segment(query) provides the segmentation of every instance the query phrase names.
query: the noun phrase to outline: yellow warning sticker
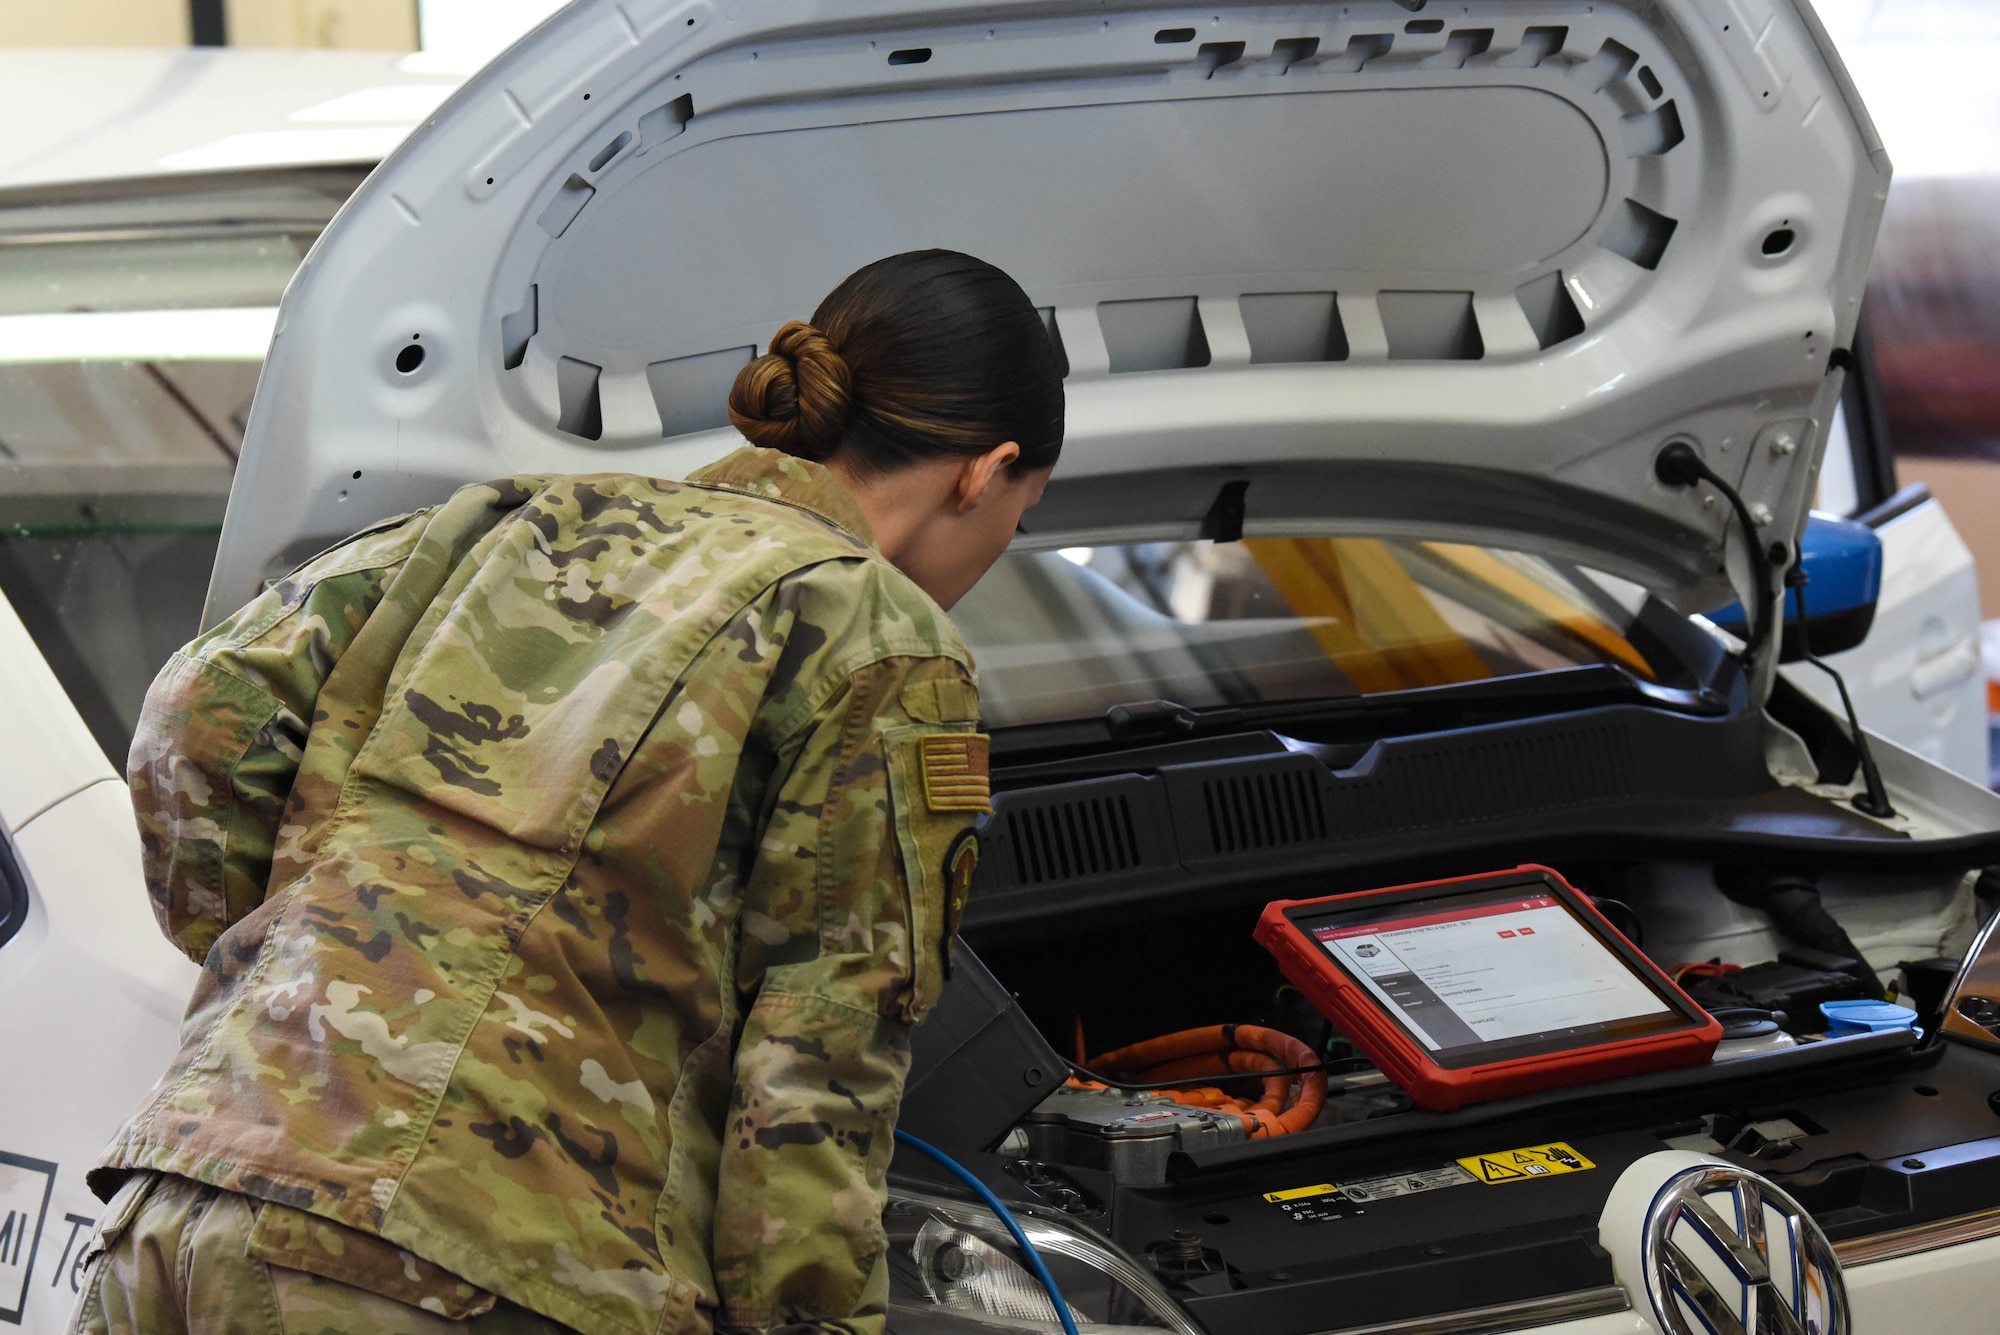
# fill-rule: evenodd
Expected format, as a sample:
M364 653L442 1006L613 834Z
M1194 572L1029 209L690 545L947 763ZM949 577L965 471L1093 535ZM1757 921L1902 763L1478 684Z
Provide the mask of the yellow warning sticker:
M1593 1169L1596 1165L1562 1141L1463 1158L1456 1161L1483 1184L1500 1184Z
M1264 1194L1263 1198L1268 1202L1277 1203L1332 1193L1339 1189L1333 1184L1320 1184Z

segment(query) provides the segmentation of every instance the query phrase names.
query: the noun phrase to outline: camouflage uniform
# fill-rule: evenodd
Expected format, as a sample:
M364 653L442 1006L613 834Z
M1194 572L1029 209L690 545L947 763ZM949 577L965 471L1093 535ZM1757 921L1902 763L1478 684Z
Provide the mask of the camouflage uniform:
M181 1177L137 1173L113 1200L102 1236L117 1240L112 1252L91 1257L91 1278L71 1327L72 1335L117 1335L134 1330L153 1335L519 1335L561 1335L566 1328L440 1272L414 1256L335 1224ZM382 1274L398 1281L393 1298L327 1276L386 1260L395 1264Z
M970 868L966 829L987 802L985 746L967 651L941 610L876 551L854 499L825 468L766 451L744 449L682 484L625 476L524 478L465 488L438 508L381 524L310 562L169 662L152 688L129 766L156 910L169 934L205 966L173 1065L94 1170L100 1192L136 1169L181 1176L260 1200L256 1229L304 1240L282 1261L266 1245L252 1254L429 1307L462 1283L498 1297L592 1335L810 1323L879 1332L887 1284L880 1210L911 1025L935 1002Z

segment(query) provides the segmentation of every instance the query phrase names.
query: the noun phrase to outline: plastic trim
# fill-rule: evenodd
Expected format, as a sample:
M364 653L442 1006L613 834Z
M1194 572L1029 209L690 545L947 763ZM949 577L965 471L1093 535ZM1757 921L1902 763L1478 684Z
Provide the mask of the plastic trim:
M1626 1291L1615 1284L1484 1307L1357 1327L1342 1327L1319 1335L1480 1335L1619 1313L1632 1310Z
M1877 505L1860 511L1852 517L1854 521L1873 529L1878 529L1922 506L1933 498L1927 483L1916 482L1898 490Z
M1845 1268L1900 1258L1981 1240L2000 1235L2000 1206L1992 1209L1925 1223L1870 1236L1834 1243L1834 1251Z

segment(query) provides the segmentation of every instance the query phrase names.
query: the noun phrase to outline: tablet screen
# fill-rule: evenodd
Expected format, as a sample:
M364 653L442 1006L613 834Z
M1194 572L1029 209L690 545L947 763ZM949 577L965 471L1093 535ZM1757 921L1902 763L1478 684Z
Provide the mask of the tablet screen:
M1601 935L1541 882L1527 882L1473 893L1412 900L1355 911L1300 917L1297 924L1441 1066L1462 1066L1656 1033L1695 1024L1613 951Z

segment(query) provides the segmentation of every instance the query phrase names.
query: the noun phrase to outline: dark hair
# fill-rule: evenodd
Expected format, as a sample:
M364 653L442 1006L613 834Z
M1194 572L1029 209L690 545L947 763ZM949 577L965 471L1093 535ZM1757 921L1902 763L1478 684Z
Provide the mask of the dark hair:
M819 462L839 455L865 471L886 472L934 457L980 455L1011 439L1022 447L1015 471L1034 471L1056 463L1064 430L1064 391L1048 330L1025 292L1003 270L953 250L925 250L890 256L856 271L821 302L810 324L793 321L777 332L767 352L740 371L727 401L731 422L753 443Z

